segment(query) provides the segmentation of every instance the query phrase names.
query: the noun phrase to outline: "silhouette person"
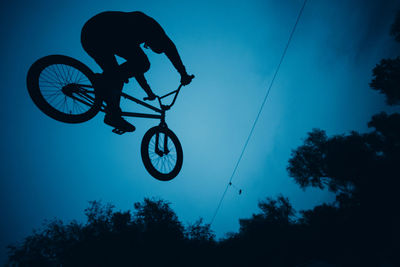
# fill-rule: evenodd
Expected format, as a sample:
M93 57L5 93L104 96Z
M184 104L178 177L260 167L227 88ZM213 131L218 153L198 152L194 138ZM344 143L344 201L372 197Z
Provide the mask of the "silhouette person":
M120 100L120 96L124 82L127 83L129 78L134 77L147 94L144 100L154 100L156 96L151 89L143 74L148 71L150 67L150 62L140 46L143 42L145 48L151 48L151 50L159 54L164 52L181 76L181 84L185 85L189 84L194 76L188 75L176 48L176 47L166 34L161 26L152 18L141 12L122 12L110 11L98 14L87 21L83 27L81 33L81 42L84 49L96 62L103 70L103 74L97 74L96 88L101 92L103 98L107 105L104 121L107 124L127 132L132 132L136 128L121 117ZM127 60L123 64L119 65L114 55L117 55Z

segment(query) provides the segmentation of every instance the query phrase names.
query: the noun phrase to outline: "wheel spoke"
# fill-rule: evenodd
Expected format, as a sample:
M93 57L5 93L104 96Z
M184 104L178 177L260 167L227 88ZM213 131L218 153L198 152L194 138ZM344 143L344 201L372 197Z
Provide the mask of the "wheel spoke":
M53 65L47 68L42 71L41 75L47 75L46 77L51 80L55 82L56 83L61 84L60 80Z
M66 70L67 75L68 83L72 83L72 73L71 68L70 66L66 66L64 65L67 71Z
M57 76L59 82L63 87L65 84L65 83L63 78L59 69L58 64L54 64L56 65L53 65L55 69L55 73Z
M46 71L48 72L42 71L41 75L42 81L45 81L49 83L56 84L60 84L58 79L53 75L55 74L50 74L50 72Z
M74 83L80 83L80 81L81 73L79 72L74 70L74 76L75 74Z
M93 106L95 99L94 89L89 90L81 88L77 83L82 83L88 87L92 87L90 81L87 76L78 69L70 65L59 63L61 64L52 64L42 69L38 78L40 91L43 97L50 106L56 110L69 115L78 115L86 113ZM72 98L64 94L63 88L68 85L69 86L77 86L71 88L73 96Z
M62 78L65 83L65 84L69 84L70 83L68 79L67 75L64 69L64 64L57 64L58 67L59 65L60 73Z
M171 138L163 132L158 133L158 149L163 153L169 149L168 154L164 154L161 156L155 152L156 148L156 141L157 135L155 134L150 138L147 149L149 158L151 163L156 170L161 173L167 174L173 171L177 163L177 159L176 148L174 143ZM164 142L165 138L168 138L167 143L167 147L164 147Z
M166 158L166 162L168 166L168 170L172 170L174 166L170 161L170 160L167 156Z

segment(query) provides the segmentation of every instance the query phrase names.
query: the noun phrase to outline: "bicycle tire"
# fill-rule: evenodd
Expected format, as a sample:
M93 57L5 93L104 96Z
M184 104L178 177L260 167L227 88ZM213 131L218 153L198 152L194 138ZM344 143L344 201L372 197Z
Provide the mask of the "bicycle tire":
M58 121L69 123L79 123L87 121L95 116L100 110L103 101L96 94L93 85L95 80L94 74L86 65L75 59L67 56L59 55L50 55L39 59L33 63L28 72L27 77L27 86L30 97L39 109L48 116ZM66 91L67 85L70 89L68 94ZM85 92L87 97L82 96L82 92Z
M158 180L163 181L169 181L176 177L179 173L182 167L183 161L183 152L182 147L178 138L171 130L166 127L159 126L155 126L147 131L144 136L142 140L141 147L141 155L143 163L148 173ZM155 138L157 138L157 133L159 138L159 145L164 143L165 136L169 137L168 138L167 147L172 149L165 155L160 156L152 151L155 147ZM164 149L166 147L161 147Z

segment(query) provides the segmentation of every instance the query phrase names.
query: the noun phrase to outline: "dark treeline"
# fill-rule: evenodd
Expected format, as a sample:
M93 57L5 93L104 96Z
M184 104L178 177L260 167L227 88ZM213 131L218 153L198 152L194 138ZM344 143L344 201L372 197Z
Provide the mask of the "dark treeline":
M33 233L18 244L9 247L8 266L27 266L312 266L317 262L329 263L335 266L400 266L399 242L400 236L399 194L400 144L400 114L381 113L372 117L368 125L372 130L367 133L354 132L328 137L323 130L315 129L310 132L302 145L293 151L287 169L289 174L301 188L316 187L336 193L336 202L319 205L310 210L296 212L286 197L267 198L258 204L260 212L247 219L241 219L239 233L231 233L217 241L209 225L200 220L190 225L183 225L167 202L157 199L145 199L140 203L134 203L134 211L116 211L112 205L93 201L85 211L87 222L79 223L75 221L65 224L59 220L48 221L42 229ZM370 87L385 95L387 104L400 105L400 57L393 59L383 59L374 69ZM400 42L400 12L390 30L395 40Z

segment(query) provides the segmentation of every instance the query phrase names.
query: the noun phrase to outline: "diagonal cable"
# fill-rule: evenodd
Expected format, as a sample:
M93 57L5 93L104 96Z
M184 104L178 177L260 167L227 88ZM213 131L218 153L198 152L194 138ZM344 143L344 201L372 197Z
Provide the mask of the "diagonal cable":
M299 21L301 17L306 4L308 0L304 0L303 4L300 10L295 23L291 32L287 43L285 47L273 77L268 88L261 106L254 122L251 129L237 162L231 175L228 183L224 191L216 209L210 222L210 225L212 225L217 214L222 204L224 198L229 187L232 183L233 178L235 174L240 163L244 153L251 138L254 130L262 111L270 92L276 78L286 54Z

